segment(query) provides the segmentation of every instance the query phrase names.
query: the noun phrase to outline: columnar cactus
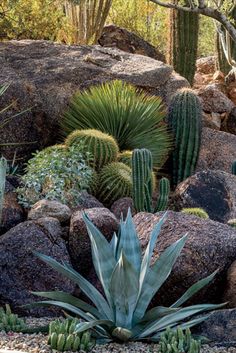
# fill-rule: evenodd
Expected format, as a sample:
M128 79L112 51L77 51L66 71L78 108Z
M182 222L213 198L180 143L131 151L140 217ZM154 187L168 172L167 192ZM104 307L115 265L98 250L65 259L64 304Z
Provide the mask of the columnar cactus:
M169 108L168 118L168 122L174 136L173 166L173 184L176 185L194 173L199 153L201 138L202 116L202 110L200 101L196 94L191 89L184 89L179 91L172 97Z
M123 197L130 197L132 194L132 183L131 168L123 163L117 162L113 162L103 167L98 176L98 197L104 204L109 206L115 201Z
M193 339L191 333L190 329L186 329L185 333L181 328L177 328L177 330L173 330L169 328L161 335L160 342L160 353L200 353L201 346L201 342L202 341Z
M82 148L84 152L88 152L91 154L90 165L97 170L100 170L104 165L108 164L117 160L119 149L117 143L113 137L109 135L98 130L92 129L88 129L86 130L76 130L69 135L65 141L65 144L68 146L82 144Z
M87 351L91 350L94 345L95 341L91 337L90 331L86 331L81 334L75 333L76 326L82 321L76 318L69 318L63 321L57 320L50 323L49 328L49 332L48 343L53 350L57 350L62 352L66 351L70 351L75 352L82 350L83 351Z
M162 211L166 210L167 208L169 196L170 190L170 183L168 179L164 177L160 180L159 185L159 194L156 207L155 212Z
M232 174L236 175L236 160L234 160L231 166L231 170Z
M170 188L169 181L165 178L161 179L159 187L159 196L157 204L153 210L152 203L152 199L153 191L155 188L155 175L153 172L153 162L152 155L150 151L146 149L137 149L133 151L132 160L132 169L133 191L133 196L134 208L139 212L145 211L148 212L156 212L160 211L165 210L167 206Z
M169 45L168 62L174 67L175 71L186 78L189 82L192 85L196 67L197 53L198 43L199 21L199 15L194 13L187 12L174 10L170 10L170 26ZM189 2L184 1L184 6L189 6Z
M7 160L3 157L1 157L0 162L0 221L1 223L2 216L2 212L4 200L5 185L6 179L7 164Z

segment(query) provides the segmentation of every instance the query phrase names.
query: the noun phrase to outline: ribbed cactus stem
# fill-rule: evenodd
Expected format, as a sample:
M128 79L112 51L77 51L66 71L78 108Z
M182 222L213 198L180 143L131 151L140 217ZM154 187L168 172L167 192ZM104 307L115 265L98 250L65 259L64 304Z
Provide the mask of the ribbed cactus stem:
M202 110L200 101L196 94L189 89L183 89L178 92L172 97L169 108L168 120L170 128L171 128L174 136L174 142L175 144L173 154L173 184L176 185L194 173L198 158L201 138L202 116Z
M231 166L231 170L232 174L236 175L236 160L234 160Z
M6 180L7 162L7 160L3 157L1 157L0 162L0 223L2 219L2 214L4 199L5 186Z
M154 212L156 212L163 211L167 209L169 197L170 189L170 183L168 179L163 177L160 181L159 184L159 194L156 207Z
M174 67L175 71L186 78L192 86L196 67L197 53L198 43L199 21L199 15L197 14L183 11L171 10L170 13L170 26L168 62ZM184 0L183 5L185 6L189 6L189 2Z
M152 155L150 151L146 149L134 149L132 156L132 169L133 191L133 200L135 209L139 212L145 211L150 212L152 211L152 193L153 189L152 174L153 164Z

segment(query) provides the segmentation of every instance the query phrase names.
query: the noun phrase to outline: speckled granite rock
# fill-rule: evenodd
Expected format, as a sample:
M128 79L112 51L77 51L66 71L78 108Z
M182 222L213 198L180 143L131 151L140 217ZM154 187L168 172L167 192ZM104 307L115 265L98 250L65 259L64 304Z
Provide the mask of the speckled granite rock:
M217 269L220 269L212 283L195 295L191 301L192 303L213 302L211 303L221 302L225 284L227 271L231 264L236 258L236 231L226 225L209 220L204 220L197 217L179 212L168 211L166 221L161 230L154 253L156 258L168 245L181 238L184 234L188 233L188 238L184 248L180 256L173 267L173 271L167 281L162 287L160 291L153 301L153 304L160 305L170 305L184 293L192 284L209 275ZM133 217L143 248L145 248L149 239L149 234L163 213L163 212L155 214L145 213L139 213Z
M71 211L69 207L57 201L53 201L45 199L39 201L33 205L28 214L28 219L31 220L36 220L40 218L47 217L52 217L57 219L61 222L64 223L70 220L71 215Z
M177 210L188 207L199 207L204 209L208 214L211 219L219 222L226 223L230 219L236 218L236 176L219 170L208 170L199 172L188 178L177 186L173 199Z
M213 130L209 128L203 128L202 134L201 145L196 171L199 171L208 169L217 170L221 170L230 173L231 171L231 165L234 160L236 160L236 136L232 134L220 131Z

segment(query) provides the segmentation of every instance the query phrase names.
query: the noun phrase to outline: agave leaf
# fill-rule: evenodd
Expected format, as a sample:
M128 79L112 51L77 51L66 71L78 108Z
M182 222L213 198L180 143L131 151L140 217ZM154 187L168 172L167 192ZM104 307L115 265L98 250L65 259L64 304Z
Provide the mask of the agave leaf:
M106 320L95 320L91 321L91 320L88 322L83 322L76 325L75 332L77 333L81 333L89 329L99 326L103 327L105 326L108 330L114 327L114 323L112 321Z
M202 279L197 282L190 287L175 303L171 305L172 308L176 308L183 305L185 302L200 290L211 282L215 276L218 272L218 270L217 270L205 278Z
M146 312L146 313L140 322L150 322L158 319L170 314L178 311L180 309L178 308L166 307L162 306L158 306L156 307L155 307Z
M226 304L198 304L200 305L195 305L183 308L182 308L177 312L166 316L153 322L150 324L148 324L140 335L139 338L144 338L150 336L159 331L165 329L165 328L174 324L177 326L179 325L178 323L186 319L187 318L202 312L216 309L221 308L221 307Z
M75 297L70 294L60 291L52 291L50 292L32 292L33 294L38 296L63 302L70 304L86 312L90 313L96 318L100 319L103 317L102 316L96 308L79 299Z
M113 313L104 298L98 290L88 281L77 272L68 266L64 266L48 256L41 254L37 252L34 252L34 254L57 271L65 276L75 282L86 295L94 304L99 311L103 316L105 318L113 320L114 319L113 314Z
M160 256L157 260L153 267L148 270L145 280L143 284L136 308L134 317L136 322L142 319L147 308L149 304L153 297L168 277L170 273L175 262L183 248L187 239L187 234L174 243L169 246Z
M126 220L125 222L122 221L120 226L120 230L123 236L119 238L118 244L117 255L119 259L120 257L121 251L125 255L127 259L133 266L138 273L139 273L141 264L141 249L139 240L136 231L132 218L131 212L129 208Z
M184 330L188 328L190 328L197 325L206 320L212 315L210 314L208 315L202 316L199 318L194 319L186 322L182 324L179 324L175 326L174 324L172 325L171 326L172 329L174 330L178 328L179 327ZM160 337L165 331L166 330L163 330L154 335L150 338L149 339L154 342L159 341Z
M114 258L116 258L116 254L117 248L118 239L116 234L115 231L111 240L110 244L113 254Z
M109 243L103 235L98 229L91 221L85 213L83 219L86 225L91 242L92 252L93 263L98 277L102 285L107 299L112 308L112 299L110 295L109 288L110 281L112 273L116 264L111 247Z
M147 274L147 271L149 267L152 256L157 239L164 221L165 221L166 217L166 212L161 218L154 228L151 234L149 243L148 244L146 248L144 256L142 261L140 275L140 291L142 288L142 286Z
M116 266L112 275L110 286L110 292L113 299L116 315L116 326L125 328L130 329L132 326L132 322L133 314L136 303L138 293L139 283L138 279L138 275L132 264L127 260L126 256L122 252L119 260Z

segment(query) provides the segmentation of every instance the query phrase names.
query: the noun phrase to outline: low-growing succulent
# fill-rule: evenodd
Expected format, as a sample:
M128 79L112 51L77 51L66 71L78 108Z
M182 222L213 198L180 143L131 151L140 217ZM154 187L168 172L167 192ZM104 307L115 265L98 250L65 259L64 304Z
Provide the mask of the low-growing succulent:
M29 208L38 201L42 199L55 200L74 206L78 203L81 190L89 190L96 188L96 173L92 168L88 166L85 156L80 151L80 147L74 146L67 148L63 145L54 145L34 154L33 158L29 160L26 169L26 173L22 178L22 186L17 190L19 202L25 207Z
M187 214L194 215L200 218L205 219L209 219L209 216L205 210L201 208L183 208L181 212Z
M111 136L98 130L92 129L87 129L85 130L76 130L73 132L66 138L65 143L68 146L78 145L82 146L81 151L90 153L92 158L90 160L90 164L94 169L99 170L105 165L116 161L118 156L119 148L115 139Z
M130 197L132 194L132 185L131 168L124 164L119 162L114 162L103 167L99 174L98 179L98 198L106 205L110 205L117 200L123 197Z
M92 305L67 293L55 291L49 292L38 292L34 294L49 299L34 303L34 306L46 306L55 305L76 315L84 320L76 326L76 332L81 333L91 328L100 340L108 342L114 340L122 341L147 340L158 342L168 326L175 330L178 326L182 329L189 328L207 319L209 315L202 315L194 319L194 315L198 315L204 312L222 307L223 304L201 304L182 307L186 302L213 279L217 271L194 284L175 302L169 307L158 306L148 309L149 305L170 274L173 266L187 240L187 234L182 237L165 249L155 261L151 261L156 242L166 215L164 215L154 227L142 258L142 251L139 239L129 210L126 220L121 220L118 234L114 234L110 243L84 213L83 217L91 242L92 258L96 273L103 289L103 294L69 265L61 264L50 257L39 253L34 253L44 262L77 284L80 289L88 298Z
M49 332L48 343L53 350L57 350L62 352L66 351L70 351L75 352L82 350L87 352L92 349L95 343L95 340L91 338L91 334L88 330L80 334L75 332L76 326L82 321L76 318L68 318L62 321L58 320L52 321L49 326Z
M192 337L190 329L188 327L184 332L179 326L176 330L172 330L169 326L165 332L161 335L159 345L160 343L160 353L200 353L201 344L201 340L196 340Z
M26 329L27 327L25 322L23 319L19 318L17 314L13 314L9 305L7 303L4 310L4 308L0 308L0 331L10 332L11 331L16 332L20 332Z

